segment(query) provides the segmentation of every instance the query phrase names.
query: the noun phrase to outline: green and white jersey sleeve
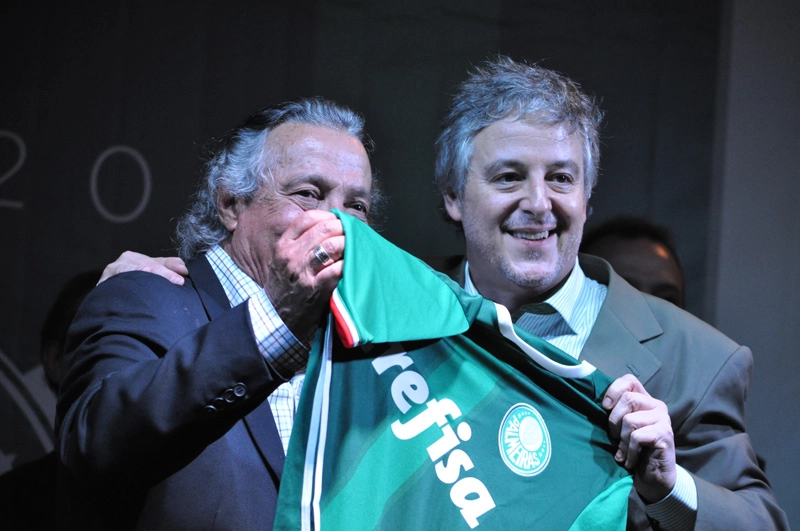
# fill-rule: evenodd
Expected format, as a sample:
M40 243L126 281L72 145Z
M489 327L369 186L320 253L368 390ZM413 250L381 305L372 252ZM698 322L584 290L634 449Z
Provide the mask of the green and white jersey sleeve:
M456 284L390 243L359 221L339 212L346 234L345 272L333 298L330 325L318 334L309 364L282 479L275 530L396 530L539 529L624 530L632 478L612 457L615 450L606 433L607 415L598 404L611 380L586 362L579 362L540 339L514 327L505 307L462 291Z

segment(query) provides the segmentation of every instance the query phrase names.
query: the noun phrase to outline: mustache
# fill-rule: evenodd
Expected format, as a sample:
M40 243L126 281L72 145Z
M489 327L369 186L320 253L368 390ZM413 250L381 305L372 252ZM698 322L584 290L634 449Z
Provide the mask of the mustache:
M563 227L563 222L551 212L545 214L539 215L523 212L515 212L512 216L503 221L500 227L504 230L509 230L513 228L517 228L533 226L550 226L555 225L557 229Z

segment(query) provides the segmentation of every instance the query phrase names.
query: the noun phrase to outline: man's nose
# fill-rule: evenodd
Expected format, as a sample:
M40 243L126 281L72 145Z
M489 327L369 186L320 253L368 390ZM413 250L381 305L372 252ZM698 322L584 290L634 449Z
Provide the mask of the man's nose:
M526 180L525 186L520 189L521 196L520 201L520 209L533 213L546 212L552 208L550 196L550 191L543 178L531 177Z

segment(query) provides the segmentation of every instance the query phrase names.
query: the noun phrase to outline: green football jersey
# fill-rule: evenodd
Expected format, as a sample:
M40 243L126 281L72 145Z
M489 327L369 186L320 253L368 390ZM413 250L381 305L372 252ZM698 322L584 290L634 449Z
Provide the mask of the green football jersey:
M577 361L537 337L515 328L505 307L463 291L457 284L393 245L358 220L337 212L345 227L346 243L344 274L332 298L330 325L318 334L309 364L281 482L275 529L358 530L561 529L624 530L632 476L612 458L616 448L607 435L607 413L598 405L611 380L588 363Z

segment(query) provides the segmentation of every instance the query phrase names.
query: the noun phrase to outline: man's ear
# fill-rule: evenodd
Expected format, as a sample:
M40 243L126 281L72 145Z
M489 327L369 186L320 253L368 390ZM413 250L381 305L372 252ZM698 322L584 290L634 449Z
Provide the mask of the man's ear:
M447 212L451 219L457 222L461 222L462 220L461 204L460 200L453 191L448 191L443 196L445 208Z
M240 203L231 195L220 191L217 198L217 207L220 219L224 226L232 233L236 228L238 223L238 216L240 212Z

